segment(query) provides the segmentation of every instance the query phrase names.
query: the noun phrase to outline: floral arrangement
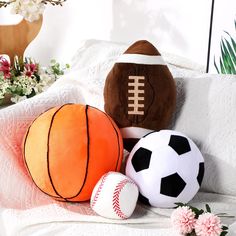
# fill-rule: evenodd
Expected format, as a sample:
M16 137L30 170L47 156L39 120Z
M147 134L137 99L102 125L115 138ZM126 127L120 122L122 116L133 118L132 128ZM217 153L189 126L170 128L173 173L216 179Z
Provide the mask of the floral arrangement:
M2 1L0 0L0 8L2 7L6 7L10 5L12 6L11 12L14 14L19 14L25 18L27 20L31 22L39 19L40 15L44 12L45 6L46 4L50 4L54 6L58 5L61 6L67 0L14 0Z
M35 63L33 59L29 58L25 58L25 60L15 57L13 65L12 65L4 58L0 56L0 104L6 100L6 97L10 97L10 102L16 103L20 101L31 97L44 91L53 83L57 80L59 76L64 74L65 69L69 68L69 65L66 65L65 68L61 68L60 64L53 60L52 60L50 65L47 69L42 67L37 63Z
M212 213L210 208L208 204L206 204L206 210L200 209L200 210L194 207L190 206L186 204L178 203L176 208L173 212L171 216L172 225L181 235L186 236L225 236L228 232L228 227L223 225L222 224L220 218L219 219L220 214L216 215ZM227 216L230 217L232 216Z

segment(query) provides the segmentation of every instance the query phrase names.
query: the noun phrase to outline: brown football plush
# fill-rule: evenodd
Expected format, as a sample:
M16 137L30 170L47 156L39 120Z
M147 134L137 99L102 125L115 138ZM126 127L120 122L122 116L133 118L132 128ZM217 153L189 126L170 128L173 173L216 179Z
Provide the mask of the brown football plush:
M135 143L143 136L152 131L156 131L167 128L170 122L173 113L175 109L176 99L176 88L174 80L165 62L158 51L150 42L143 40L136 42L127 49L124 54L121 55L107 76L104 89L105 111L114 119L121 131L124 141L124 146L127 150L131 150Z

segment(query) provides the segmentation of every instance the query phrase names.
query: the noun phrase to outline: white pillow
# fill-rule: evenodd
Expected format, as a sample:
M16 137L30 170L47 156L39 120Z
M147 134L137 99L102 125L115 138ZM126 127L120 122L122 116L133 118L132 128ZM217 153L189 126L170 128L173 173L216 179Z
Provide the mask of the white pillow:
M200 149L205 159L205 175L203 181L202 188L206 191L232 195L236 195L236 110L236 76L228 76L203 74L203 75L190 78L186 77L180 78L175 78L177 86L177 108L172 127L174 129L182 132L194 140Z
M169 68L176 81L178 97L177 98L177 108L171 128L184 133L195 141L205 157L206 169L202 187L206 191L236 195L236 114L236 76L211 75L202 73L195 70L183 69L189 65L183 66L183 61L180 56L181 65L178 65L178 61L176 56L174 56L174 66L171 54L167 55L163 54L166 61L170 63ZM82 78L78 76L79 80L83 79L87 83L97 89L99 96L100 104L100 109L103 105L103 88L107 73L109 72L119 55L124 52L128 45L118 43L94 40L87 40L78 51L73 61L72 69L78 69L78 73L86 72L86 76ZM90 101L93 99L90 95Z

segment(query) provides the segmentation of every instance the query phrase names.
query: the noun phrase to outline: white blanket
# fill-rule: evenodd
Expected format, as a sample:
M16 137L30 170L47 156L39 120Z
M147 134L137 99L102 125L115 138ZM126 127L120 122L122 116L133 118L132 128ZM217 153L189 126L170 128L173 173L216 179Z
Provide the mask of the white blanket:
M1 224L0 229L2 230L1 235L6 236L25 235L24 231L36 226L46 224L50 222L91 222L114 223L120 223L120 221L112 221L96 216L90 208L88 203L78 204L71 205L54 201L39 191L34 185L27 174L21 156L21 146L25 132L29 124L40 114L51 107L66 103L84 103L84 99L83 92L78 81L63 79L66 80L56 84L48 91L43 94L4 109L0 111L0 137L1 141L0 146L0 205L1 211L0 220ZM161 227L170 227L169 218L160 216L148 211L141 207L138 207L133 217L126 221L122 221L122 224L155 223ZM31 232L27 235L49 235L45 230L45 234L35 232ZM88 235L85 231L83 235ZM88 226L87 230L91 230Z
M81 81L71 78L78 74L74 72L60 80L48 91L43 94L4 109L0 113L0 137L1 141L0 146L0 200L1 214L0 220L1 224L2 236L29 235L76 235L83 230L83 235L120 235L125 232L129 235L177 235L171 228L169 216L172 210L168 210L149 208L139 205L130 219L123 221L113 221L102 218L94 214L87 203L73 205L56 202L40 192L31 181L26 172L21 157L21 143L27 127L34 118L50 107L70 102L83 102L92 96L97 96L99 93L99 87L88 95L90 90L84 91L85 87ZM235 215L236 209L236 197L224 196L213 194L199 194L195 199L195 204L208 203L213 207L214 212L225 212ZM98 105L102 105L102 97L98 95L99 100L91 100ZM233 224L233 219L229 219L227 223ZM97 223L114 223L111 225ZM83 222L83 224L78 223Z
M29 124L40 114L51 107L67 103L86 103L97 107L103 109L103 91L104 81L106 74L112 66L114 62L114 55L109 55L111 56L107 63L101 63L93 67L74 67L72 71L57 82L46 92L33 98L1 110L0 113L0 236L18 236L69 235L143 235L174 236L178 234L172 230L169 217L172 211L167 209L149 208L139 204L133 215L130 219L122 221L109 220L95 215L90 208L88 203L76 204L70 204L60 203L53 200L39 191L34 185L30 179L25 169L21 156L21 146L24 135ZM236 215L236 197L204 193L199 193L195 198L193 202L194 205L203 207L204 202L210 204L215 213L224 212L232 215ZM231 234L228 236L236 235L236 223L234 224L235 219L234 218L224 219L225 223L230 224ZM182 69L178 70L173 67L172 72L176 75L184 74L189 72Z

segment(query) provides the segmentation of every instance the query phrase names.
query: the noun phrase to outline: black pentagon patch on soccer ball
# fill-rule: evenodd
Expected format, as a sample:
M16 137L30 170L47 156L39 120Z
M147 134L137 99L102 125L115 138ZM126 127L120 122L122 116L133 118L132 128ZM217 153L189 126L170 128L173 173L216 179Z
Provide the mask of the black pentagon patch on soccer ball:
M199 163L199 170L197 178L199 185L200 187L203 179L205 168L204 167L204 163L202 162L203 163Z
M176 173L165 177L161 179L161 189L160 193L167 196L174 197L178 197L181 192L182 192L186 185L185 181L177 174L179 173Z
M141 202L146 205L151 206L151 205L148 198L147 198L140 193L139 194L139 198L138 198L140 202Z
M141 147L141 148L138 149L133 156L131 161L134 168L136 172L143 171L141 170L147 169L149 168L150 160L151 160L151 156L152 152L149 150Z
M175 135L171 135L170 140L168 145L177 153L179 154L177 155L181 155L186 153L190 151L191 151L190 145L187 138L186 138L182 136Z

